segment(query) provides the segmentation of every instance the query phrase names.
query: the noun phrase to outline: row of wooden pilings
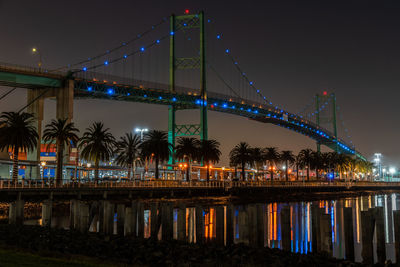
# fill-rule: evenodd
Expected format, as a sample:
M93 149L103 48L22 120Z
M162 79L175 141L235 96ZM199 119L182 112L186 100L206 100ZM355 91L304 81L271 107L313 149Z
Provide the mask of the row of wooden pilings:
M90 204L80 200L70 200L70 228L84 232L90 231L101 232L110 235L114 234L145 238L145 218L144 214L145 208L150 210L150 237L163 240L170 240L174 238L174 205L170 202L158 202L146 203L139 201L133 201L129 204L116 204L107 200L95 201ZM361 236L362 248L361 255L364 262L370 264L374 262L384 263L386 259L386 254L383 207L375 207L365 211L361 211ZM239 242L247 240L249 245L255 247L265 247L264 237L265 230L264 204L251 204L239 210L238 222L239 226ZM177 218L176 239L183 241L189 241L189 221L193 222L194 243L202 243L211 239L205 235L205 223L203 213L204 209L201 205L196 205L193 212L188 212L184 203L177 205ZM332 255L332 230L331 215L314 203L311 210L312 240L312 252L326 252ZM211 240L221 245L229 245L234 243L234 209L233 205L215 207L215 235ZM354 242L353 209L343 207L345 258L351 261L355 259ZM292 251L292 231L290 206L283 206L280 214L281 218L281 248L288 251ZM9 213L9 223L14 224L23 224L24 200L18 200L10 204ZM400 258L400 211L393 211L396 260ZM52 208L52 200L48 199L42 203L42 226L51 226ZM373 242L375 237L377 259L374 257ZM114 223L116 219L116 226L114 230Z

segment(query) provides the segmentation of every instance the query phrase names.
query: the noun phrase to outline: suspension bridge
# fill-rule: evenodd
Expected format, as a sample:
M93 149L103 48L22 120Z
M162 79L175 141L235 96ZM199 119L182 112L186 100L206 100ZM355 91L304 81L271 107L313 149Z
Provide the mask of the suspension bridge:
M243 117L262 123L270 123L304 135L316 141L318 149L323 145L339 153L349 154L364 159L362 155L356 151L352 142L344 139L349 135L345 128L345 138L339 138L337 120L338 109L335 95L325 93L314 98L313 102L297 113L291 113L280 106L272 103L263 93L249 77L234 57L232 51L223 44L224 35L217 30L212 20L206 18L203 12L191 15L187 10L184 15L166 17L145 31L136 35L131 39L101 53L56 69L50 70L40 68L20 66L4 63L0 64L0 85L10 87L10 90L0 97L0 101L8 96L16 88L27 88L27 102L21 109L33 113L37 119L37 127L40 135L42 127L44 99L52 97L56 99L57 118L73 119L74 99L104 99L164 105L168 107L168 131L170 143L174 144L176 137L196 135L203 139L208 139L207 115L209 111L221 112ZM195 109L200 111L199 119L190 124L180 125L175 122L176 111ZM39 160L39 150L31 156L30 160Z

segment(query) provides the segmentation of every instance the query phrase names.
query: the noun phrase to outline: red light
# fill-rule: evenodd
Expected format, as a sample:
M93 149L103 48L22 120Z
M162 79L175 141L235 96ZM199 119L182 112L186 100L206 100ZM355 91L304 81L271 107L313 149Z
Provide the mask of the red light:
M185 12L185 14L189 14L190 13L189 9L186 9Z
M211 108L214 108L214 105L211 105Z
M327 95L327 91L325 91L324 90L323 95Z

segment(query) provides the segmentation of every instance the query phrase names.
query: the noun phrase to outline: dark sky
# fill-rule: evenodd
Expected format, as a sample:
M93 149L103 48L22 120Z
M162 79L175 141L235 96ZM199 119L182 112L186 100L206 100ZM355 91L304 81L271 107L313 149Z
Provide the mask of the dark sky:
M400 160L398 136L400 131L399 115L400 81L399 71L400 57L400 1L329 1L267 1L171 1L112 1L98 0L94 1L14 0L0 1L0 61L33 66L38 61L30 52L34 45L42 51L44 67L52 68L74 62L112 47L142 31L172 13L180 14L187 8L194 11L203 10L217 24L241 65L267 96L290 111L299 111L315 94L324 90L335 92L347 127L358 150L370 158L374 152L382 152L387 164L397 164ZM297 150L307 147L315 148L315 144L305 137L273 125L267 125L219 113L209 112L209 136L222 142L224 165L230 149L240 141L246 141L255 146L275 146L281 149ZM93 100L75 101L74 120L82 130L95 120L101 120L118 136L136 126L141 126L153 129L167 129L167 107L142 104ZM21 89L0 102L0 111L16 110L25 100L25 90ZM46 122L54 117L55 101L46 100ZM0 88L0 94L6 92L7 88ZM184 121L188 116L181 115Z

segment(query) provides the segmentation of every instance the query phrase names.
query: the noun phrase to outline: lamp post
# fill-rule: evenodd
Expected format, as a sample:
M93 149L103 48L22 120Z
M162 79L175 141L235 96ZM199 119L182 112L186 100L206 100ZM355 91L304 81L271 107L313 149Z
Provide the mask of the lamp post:
M44 161L41 162L42 170L42 182L44 185L44 172L46 164L46 162Z
M42 63L42 58L41 54L38 49L34 47L33 49L32 47L32 53L34 54L38 54L39 58L39 60L38 64L39 72L41 71Z
M141 132L140 133L140 138L142 142L143 140L143 134L144 132L148 132L148 129L146 128L141 129L143 128L136 128L135 131L137 133Z
M144 132L148 132L149 130L146 128L135 128L135 132L138 133L140 132L140 141L143 142L143 134ZM144 176L146 176L146 174L148 171L148 165L147 158L145 158L145 171Z

